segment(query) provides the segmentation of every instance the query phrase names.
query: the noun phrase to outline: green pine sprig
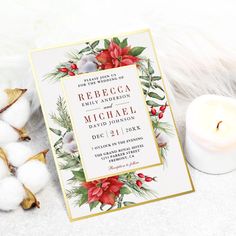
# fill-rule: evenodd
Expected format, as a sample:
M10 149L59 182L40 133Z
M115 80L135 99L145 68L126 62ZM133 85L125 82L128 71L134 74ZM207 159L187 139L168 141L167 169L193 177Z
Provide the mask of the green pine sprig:
M44 76L44 80L49 80L53 82L60 81L60 79L66 76L68 76L68 73L64 72L62 72L58 69L63 68L70 68L71 62L69 61L67 62L59 63L52 71ZM71 70L76 74L77 74L77 71L75 70Z
M50 116L50 117L53 121L55 123L61 127L67 129L65 130L70 131L72 130L72 126L69 114L68 115L66 103L64 99L63 99L60 95L56 104L57 108L57 113L52 113Z

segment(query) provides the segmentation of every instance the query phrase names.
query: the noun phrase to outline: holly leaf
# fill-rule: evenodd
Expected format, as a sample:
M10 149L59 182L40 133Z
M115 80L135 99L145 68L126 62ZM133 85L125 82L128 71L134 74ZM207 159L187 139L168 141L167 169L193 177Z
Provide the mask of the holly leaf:
M89 205L90 209L91 212L99 203L99 201L95 201L93 203L92 201Z
M123 202L124 206L130 206L136 203L134 202L128 201L124 201L126 202Z
M130 55L134 56L138 56L139 55L144 51L145 47L133 47L129 52Z
M57 158L69 158L71 155L68 153L62 153L58 154Z
M79 54L86 52L91 50L89 46L88 46L83 49L79 51Z
M56 129L50 128L49 128L53 133L59 136L61 136L61 131Z
M110 41L108 39L104 39L104 45L105 49L109 49L108 48L110 44Z
M153 88L157 88L164 92L164 90L161 86L154 82L152 85Z
M83 204L87 203L88 199L88 194L82 194L78 202L79 206L81 207Z
M161 77L159 76L153 76L152 79L152 81L161 80Z
M81 169L78 171L73 170L72 172L74 177L72 178L75 180L77 180L81 182L85 182L86 181L83 169Z
M143 88L143 92L146 96L147 93L147 90Z
M120 42L121 43L119 39L120 38L114 37L113 39L113 43L114 42L118 45L120 46Z
M98 40L94 42L90 45L93 49L99 44L99 40Z
M150 84L151 83L147 82L142 81L141 84L148 88L150 88Z
M62 138L59 138L54 145L54 147L55 147L61 143L62 142Z
M150 79L150 77L148 76L139 76L139 78L144 80L149 81Z
M99 52L103 51L105 49L101 48L96 48L96 51Z
M128 40L126 37L120 44L121 48L123 48L127 47L128 43L127 39Z
M151 65L150 60L148 60L148 70L150 74L154 74L154 70Z
M148 95L150 97L155 98L159 100L162 100L166 97L164 96L162 97L157 94L158 93L153 92L149 92Z
M77 191L78 194L82 194L83 195L88 194L88 190L84 187L83 186L79 187L79 189Z
M124 186L124 188L123 186L120 190L120 194L130 194L131 193L130 189Z
M150 106L156 107L161 106L159 104L151 100L146 101L146 104Z

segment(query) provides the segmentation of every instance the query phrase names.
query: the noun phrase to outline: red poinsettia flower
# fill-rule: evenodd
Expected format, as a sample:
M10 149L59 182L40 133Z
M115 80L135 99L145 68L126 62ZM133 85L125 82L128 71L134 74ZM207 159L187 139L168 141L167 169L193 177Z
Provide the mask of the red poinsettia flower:
M88 191L88 203L95 202L93 201L98 201L104 204L114 205L115 201L115 198L120 194L120 190L123 185L123 183L118 180L118 176L113 176L115 177L104 178L106 179L97 180L89 182L86 182L82 184Z
M101 64L101 69L108 69L122 66L131 65L139 61L140 59L137 57L130 55L129 56L130 47L121 48L119 45L112 41L111 42L108 48L108 49L101 51L96 57L96 58Z

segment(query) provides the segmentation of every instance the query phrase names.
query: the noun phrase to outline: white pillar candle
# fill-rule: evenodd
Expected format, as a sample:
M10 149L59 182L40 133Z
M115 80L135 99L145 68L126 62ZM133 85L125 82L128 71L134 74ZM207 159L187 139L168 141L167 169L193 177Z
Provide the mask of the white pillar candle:
M236 169L236 100L231 98L215 95L204 95L195 99L188 107L186 115L186 125L185 148L186 157L191 165L197 169L204 172L214 174L219 174L229 172Z

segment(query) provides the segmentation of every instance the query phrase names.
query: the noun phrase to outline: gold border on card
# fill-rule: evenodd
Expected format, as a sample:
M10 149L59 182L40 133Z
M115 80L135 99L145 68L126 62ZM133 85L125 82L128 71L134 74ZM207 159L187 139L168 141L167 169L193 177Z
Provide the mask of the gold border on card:
M147 107L145 99L139 78L138 70L137 69L136 65L130 65L124 67L134 67L137 74L136 78L137 80L139 89L142 96L142 99L144 106L146 118L148 119L150 128L151 128L152 136L158 156L159 160L159 163L140 167L123 171L118 172L94 178L88 178L86 168L84 168L85 177L86 181L87 182L99 179L110 177L115 175L119 175L144 169L153 167L158 166L163 164L163 160L160 156L160 152L156 139L153 127L151 121L149 113ZM74 80L79 78L80 76L95 75L106 72L109 73L109 71L120 70L120 67L117 68L115 68L98 71L88 73L71 77L65 77L61 79L61 84L65 99L66 99L69 113L72 123L73 131L75 131L75 137L76 141L79 151L81 159L82 165L83 167L84 165L84 160L82 153L80 152L81 148L79 135L79 131L76 126L75 123L74 118L72 115L71 108L70 104L68 100L68 94L65 88L64 80Z
M79 220L90 218L96 216L105 214L137 206L143 205L149 203L156 202L162 200L176 197L195 192L194 186L191 178L187 163L179 137L178 132L172 110L169 100L166 88L162 71L159 63L157 57L157 53L155 48L153 39L151 33L149 29L140 30L119 34L119 36L126 36L148 32L155 58L156 65L158 66L166 96L166 98L170 107L171 114L173 122L175 127L178 140L182 153L182 157L183 157L188 176L192 189L190 190L171 195L163 197L136 203L130 206L125 206L121 208L113 209L105 212L101 212L73 218L71 212L67 197L66 196L65 190L60 171L52 141L46 114L46 109L45 111L43 99L41 95L39 87L38 78L33 62L32 57L32 53L35 52L44 51L49 49L53 49L62 47L76 45L81 44L88 41L92 41L94 39L79 41L81 42L72 43L39 49L35 49L30 51L29 58L32 70L34 77L36 88L41 105L42 110L47 131L49 140L52 150L54 160L56 167L61 188L64 198L69 220L72 222ZM95 38L95 40L98 39L111 38L115 35L111 35L106 37Z

